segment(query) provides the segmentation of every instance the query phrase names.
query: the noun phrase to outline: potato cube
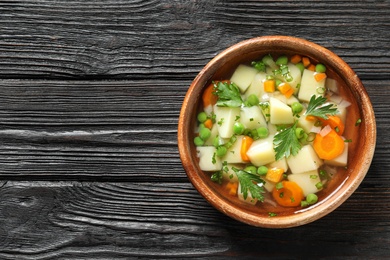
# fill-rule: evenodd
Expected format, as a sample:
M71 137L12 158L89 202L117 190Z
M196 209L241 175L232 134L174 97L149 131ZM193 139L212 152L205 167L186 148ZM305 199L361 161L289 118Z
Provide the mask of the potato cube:
M236 69L233 74L230 80L232 82L236 84L239 88L242 93L244 93L247 89L249 87L258 71L254 68L246 65L240 64Z
M257 140L253 142L251 146L247 152L247 156L248 156L252 164L256 166L260 166L265 165L274 161L275 161L275 152L273 148L273 136L269 136L268 138L262 139Z
M233 126L236 121L240 116L240 108L220 107L216 105L214 107L214 111L216 118L216 120L218 127L219 136L222 138L230 138L233 134Z
M324 80L317 82L314 77L314 72L307 69L305 69L302 76L301 85L299 89L298 98L302 101L304 101L309 102L311 97L314 95L319 96L324 96L325 90L325 80Z
M267 126L267 124L264 117L260 107L258 106L253 106L251 107L242 107L241 110L240 122L245 126L245 128L251 129L255 129L260 127L261 126Z
M319 158L311 145L304 145L296 156L291 156L287 158L287 163L290 169L293 174L311 171L316 170L323 164L323 161Z
M248 88L244 94L247 99L251 94L255 94L255 95L260 98L265 93L264 88L264 81L266 78L266 73L264 72L258 72L255 76L253 80Z
M320 176L319 178L318 170L312 170L314 171L302 172L304 173L291 174L287 177L289 181L293 181L299 185L303 191L305 197L306 196L311 193L315 193L319 191L320 190L316 187L316 183L321 182Z
M226 161L228 163L244 163L246 162L242 160L241 155L241 151L240 153L243 136L237 136L237 138L233 145L228 149L226 154L223 158L222 161Z
M216 156L214 156L216 152L216 148L213 146L200 146L196 148L197 150L197 154L199 158L199 166L201 170L206 171L217 171L221 170L222 166L222 163L220 159ZM213 162L213 158L215 158L215 162Z
M273 124L290 124L294 123L294 118L292 110L289 106L278 99L271 97L270 100L270 122Z

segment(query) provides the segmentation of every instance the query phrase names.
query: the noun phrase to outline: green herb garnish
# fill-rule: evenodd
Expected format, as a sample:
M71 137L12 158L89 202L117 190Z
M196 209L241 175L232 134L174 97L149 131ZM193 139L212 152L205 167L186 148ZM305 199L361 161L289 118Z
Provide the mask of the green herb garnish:
M319 117L324 119L328 119L328 115L334 115L338 112L337 108L335 108L333 104L324 105L327 100L325 97L313 95L310 100L307 109L305 113L305 115L309 115Z
M273 140L274 150L276 152L275 156L275 160L279 160L283 158L284 157L288 158L291 155L296 156L301 148L301 145L297 137L295 131L296 133L297 122L299 121L296 121L292 126L283 128L278 132L275 135Z
M265 193L264 188L263 186L259 186L258 184L264 184L264 180L261 179L259 175L244 171L233 167L232 169L233 169L237 176L241 187L241 192L243 193L243 197L245 200L248 196L248 191L249 191L254 199L258 199L259 201L263 201L264 199L263 193Z
M239 107L241 106L243 102L240 91L237 85L233 83L221 82L216 83L218 84L214 84L214 91L213 93L218 96L217 106L228 107Z

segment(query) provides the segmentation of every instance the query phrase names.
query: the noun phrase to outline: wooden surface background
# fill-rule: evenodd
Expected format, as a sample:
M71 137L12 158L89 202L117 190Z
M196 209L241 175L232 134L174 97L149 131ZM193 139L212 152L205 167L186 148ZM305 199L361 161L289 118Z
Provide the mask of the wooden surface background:
M290 1L146 0L113 0L103 1L81 0L12 0L0 2L0 259L73 259L192 258L217 259L233 258L278 259L385 259L390 257L390 144L389 140L390 80L390 1L334 1ZM263 35L290 35L304 38L328 48L344 59L358 74L371 97L377 119L377 147L370 171L356 192L341 207L322 219L301 227L279 230L256 228L232 220L214 209L198 194L188 180L180 162L176 140L177 123L182 100L192 80L206 63L225 48L242 40Z

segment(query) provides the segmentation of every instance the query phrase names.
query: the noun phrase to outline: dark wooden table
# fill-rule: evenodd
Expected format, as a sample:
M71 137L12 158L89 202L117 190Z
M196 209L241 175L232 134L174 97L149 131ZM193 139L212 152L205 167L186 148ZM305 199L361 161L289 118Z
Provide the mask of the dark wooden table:
M390 137L390 1L382 1L216 1L210 0L152 1L112 0L108 1L76 0L51 0L0 1L0 259L117 259L140 258L181 258L190 257L210 259L224 258L289 259L385 259L390 257ZM263 35L290 35L304 38L327 47L345 60L358 74L371 97L377 119L377 146L374 159L366 178L355 193L338 209L316 222L296 228L275 230L251 227L226 217L208 204L190 184L182 167L177 148L177 123L182 101L190 83L204 65L223 49L242 40Z

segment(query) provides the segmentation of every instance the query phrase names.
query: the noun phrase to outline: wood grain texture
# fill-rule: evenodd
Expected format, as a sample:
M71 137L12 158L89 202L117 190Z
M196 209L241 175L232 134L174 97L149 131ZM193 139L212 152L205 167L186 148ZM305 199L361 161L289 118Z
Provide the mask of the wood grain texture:
M386 259L390 257L390 181L388 176L390 143L388 138L390 117L390 5L389 1L335 1L274 1L168 0L50 1L50 0L0 1L0 259L170 259L174 258L233 259ZM242 40L258 36L277 34L290 35L304 38L329 48L351 65L361 79L371 98L376 115L378 140L374 159L367 176L358 189L343 205L326 217L305 226L282 230L261 229L242 224L225 216L210 206L196 191L188 181L179 158L176 139L177 123L182 101L189 85L201 68L220 51Z
M167 1L54 1L13 1L0 3L0 11L2 15L0 21L0 76L4 78L132 78L183 78L190 79L216 54L227 47L242 40L263 35L290 35L305 38L327 47L346 60L362 78L388 78L390 43L388 35L390 5L388 1L291 1Z

